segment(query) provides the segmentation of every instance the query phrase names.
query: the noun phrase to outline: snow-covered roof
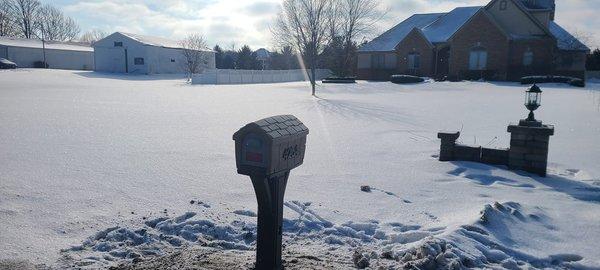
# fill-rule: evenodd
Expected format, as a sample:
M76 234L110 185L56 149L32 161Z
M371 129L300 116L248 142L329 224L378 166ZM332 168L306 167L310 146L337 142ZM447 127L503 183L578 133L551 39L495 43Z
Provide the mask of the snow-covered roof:
M549 26L550 33L557 39L557 44L559 49L563 50L572 51L591 51L588 47L567 31L563 28L553 21L550 21Z
M420 29L430 24L447 13L433 13L431 14L415 14L386 32L361 47L358 51L367 52L380 51L378 52L394 51L396 47L415 27Z
M146 45L148 45L169 48L182 48L182 46L176 41L165 38L159 37L151 36L136 34L131 33L119 32L121 34L137 41Z
M424 28L422 30L428 40L432 43L438 43L445 42L468 21L472 17L481 9L484 8L481 6L476 6L472 7L459 7L446 14Z
M45 46L46 49L53 50L60 50L77 51L92 52L94 51L92 47L79 43L62 42L50 41L45 41L44 45L41 40L35 39L26 39L10 37L0 37L0 45L13 47L36 48L42 49Z
M457 31L473 16L483 7L479 6L471 7L458 7L448 13L416 14L396 26L370 42L362 46L359 51L365 52L382 51L393 51L400 42L415 28L420 29L428 40L432 43L438 43L447 42L450 37Z
M177 41L161 37L143 35L123 32L117 32L130 38L146 45L153 46L168 48L179 49L183 49L183 46L180 45L179 41ZM205 51L213 51L209 48L205 48L204 52Z

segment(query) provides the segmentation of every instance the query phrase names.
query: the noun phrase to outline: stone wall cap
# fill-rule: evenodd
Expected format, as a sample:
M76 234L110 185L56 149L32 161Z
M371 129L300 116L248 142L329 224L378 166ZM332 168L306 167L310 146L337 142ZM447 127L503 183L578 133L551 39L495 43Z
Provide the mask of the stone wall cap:
M460 132L456 131L440 131L437 137L440 139L447 139L455 141L456 140L460 137Z
M513 132L524 133L529 133L535 135L550 135L548 136L554 135L554 126L552 125L543 125L540 127L533 127L523 126L516 124L511 124L510 126L509 124L507 131L511 133Z

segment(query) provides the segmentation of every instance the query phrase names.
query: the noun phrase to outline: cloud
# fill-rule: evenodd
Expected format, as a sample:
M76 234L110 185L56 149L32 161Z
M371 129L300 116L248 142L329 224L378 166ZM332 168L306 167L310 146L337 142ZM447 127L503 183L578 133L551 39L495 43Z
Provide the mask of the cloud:
M60 7L79 22L83 31L99 28L107 32L122 31L161 36L174 39L179 39L193 32L203 33L211 44L219 44L227 47L233 43L238 45L247 44L254 48L269 47L271 40L269 26L273 21L282 0L130 0L126 1L118 0L41 0ZM415 13L446 12L458 6L486 5L489 0L382 0L382 6L388 10L387 15L377 26L376 30L367 39L383 32ZM595 14L600 8L600 1L582 0L571 0L567 1L557 1L557 22L569 30L585 33L591 37L590 45L596 46L600 45L600 17Z
M259 1L261 2L255 2L250 4L243 8L250 15L258 16L271 15L276 13L279 7L279 3L271 2Z

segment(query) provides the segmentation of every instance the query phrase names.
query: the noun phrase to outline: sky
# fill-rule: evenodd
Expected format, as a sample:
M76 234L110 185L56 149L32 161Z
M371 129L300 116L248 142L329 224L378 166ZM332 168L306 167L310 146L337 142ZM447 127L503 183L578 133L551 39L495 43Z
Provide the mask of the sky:
M250 45L254 50L262 47L273 48L273 43L269 28L273 22L282 0L114 0L41 0L45 3L50 3L60 8L78 22L83 32L96 29L110 33L119 31L158 36L178 40L190 33L200 33L204 35L211 46L217 44L225 48L239 48L245 44ZM596 14L600 7L600 0L556 0L557 4L556 22L568 30L587 37L587 46L595 48L600 47L600 17ZM387 10L386 15L373 32L364 38L369 39L381 33L415 13L446 12L458 6L466 6L485 5L490 0L382 0L382 10Z

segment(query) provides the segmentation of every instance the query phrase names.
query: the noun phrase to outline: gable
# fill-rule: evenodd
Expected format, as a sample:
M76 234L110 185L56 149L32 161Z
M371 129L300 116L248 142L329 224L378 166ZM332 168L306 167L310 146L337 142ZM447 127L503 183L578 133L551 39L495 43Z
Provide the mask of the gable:
M114 47L114 42L134 43L137 45L143 45L138 41L131 38L120 33L120 32L116 32L94 43L93 47Z
M442 43L447 42L449 38L453 35L480 10L484 7L478 6L472 7L462 7L456 8L429 25L422 29L423 33L426 37L431 43Z
M430 24L447 13L436 13L434 14L415 14L386 32L364 45L359 50L359 52L393 52L400 42L415 28L422 28Z
M512 0L495 0L486 5L486 9L495 21L510 37L515 39L524 38L548 36L547 30L530 14L518 3Z
M449 40L450 42L454 42L454 40L471 41L471 40L480 41L490 39L491 36L495 40L501 39L506 40L510 38L506 32L496 23L489 13L485 10L481 10L476 14L455 33ZM485 32L480 30L485 29Z
M424 46L426 46L430 48L433 48L433 44L426 38L421 30L417 28L413 28L413 29L398 45L396 49L404 47L409 47L409 50L414 50L415 47L421 48Z

